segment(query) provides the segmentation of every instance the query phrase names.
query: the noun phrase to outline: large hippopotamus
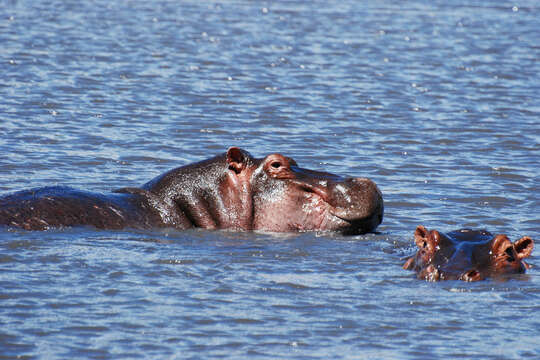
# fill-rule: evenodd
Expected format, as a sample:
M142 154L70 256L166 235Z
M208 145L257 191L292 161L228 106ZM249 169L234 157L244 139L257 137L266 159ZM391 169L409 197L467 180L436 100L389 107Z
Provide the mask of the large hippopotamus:
M227 152L203 161L174 169L159 176L140 187L122 188L106 194L77 190L67 187L48 187L22 191L0 197L0 224L31 230L43 230L54 227L87 225L102 229L169 227L179 229L198 227L208 229L256 230L279 232L318 230L340 231L347 234L357 234L373 231L381 223L383 216L383 198L375 183L367 178L352 178L300 168L293 159L279 154L272 154L260 159L252 157L248 152L237 147L231 147Z
M428 231L424 226L418 226L414 234L416 244L419 248L416 254L407 260L402 268L416 271L418 278L430 281L447 280L454 280L475 281L498 275L522 273L530 267L523 260L531 254L534 244L533 240L526 236L512 243L506 235L494 235L484 230L475 230L465 229L453 231L445 234L435 230Z

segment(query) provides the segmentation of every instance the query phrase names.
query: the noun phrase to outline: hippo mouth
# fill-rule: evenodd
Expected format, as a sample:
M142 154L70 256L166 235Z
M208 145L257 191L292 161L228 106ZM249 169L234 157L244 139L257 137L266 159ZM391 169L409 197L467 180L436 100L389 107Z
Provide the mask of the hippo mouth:
M378 210L371 214L361 217L357 215L352 215L349 209L344 209L332 207L329 212L332 215L343 222L344 226L342 230L343 234L348 235L354 235L367 233L373 231L382 221L382 209Z

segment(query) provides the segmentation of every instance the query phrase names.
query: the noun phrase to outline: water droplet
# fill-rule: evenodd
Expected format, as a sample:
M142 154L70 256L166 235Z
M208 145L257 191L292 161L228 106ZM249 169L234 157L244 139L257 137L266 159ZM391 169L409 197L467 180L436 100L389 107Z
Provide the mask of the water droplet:
M516 12L520 9L516 6L513 6L512 9L513 12Z
M269 8L264 7L266 8L262 8L262 12L265 14L267 14L269 10L267 9Z

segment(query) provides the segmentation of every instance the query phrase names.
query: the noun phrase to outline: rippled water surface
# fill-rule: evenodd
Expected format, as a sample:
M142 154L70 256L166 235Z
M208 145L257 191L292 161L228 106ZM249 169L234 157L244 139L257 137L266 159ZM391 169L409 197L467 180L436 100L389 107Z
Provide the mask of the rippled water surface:
M104 192L123 186L138 186L166 170L224 152L231 145L239 145L259 157L276 151L293 157L302 167L373 178L385 196L385 219L376 234L349 237L328 233L277 234L212 231L98 231L86 228L31 232L0 228L0 358L146 358L352 359L377 358L426 359L440 358L515 359L540 358L540 279L538 249L533 254L529 273L502 281L428 283L401 269L403 258L412 253L413 229L419 224L446 231L464 227L484 228L516 239L526 234L540 242L540 63L540 7L536 1L282 1L12 1L5 0L0 9L0 194L31 187L60 184Z

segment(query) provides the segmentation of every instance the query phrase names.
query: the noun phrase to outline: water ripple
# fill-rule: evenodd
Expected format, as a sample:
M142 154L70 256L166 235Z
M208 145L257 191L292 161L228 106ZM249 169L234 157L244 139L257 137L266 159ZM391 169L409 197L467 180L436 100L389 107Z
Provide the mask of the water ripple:
M506 233L512 239L540 234L538 105L538 4L529 0L517 4L486 1L476 3L431 1L359 3L280 2L123 2L27 1L7 2L0 23L0 151L0 192L60 183L96 191L139 185L168 170L225 151L226 147L239 144L258 157L275 151L292 156L304 167L357 176L367 176L376 181L385 196L385 218L377 233L347 238L329 233L276 234L209 231L95 231L91 229L65 229L34 233L11 229L0 230L0 347L5 358L224 358L536 358L540 355L533 335L538 327L539 276L534 255L531 259L532 269L526 274L472 284L454 281L438 284L424 283L400 267L414 249L413 229L419 224L446 231L465 226Z

